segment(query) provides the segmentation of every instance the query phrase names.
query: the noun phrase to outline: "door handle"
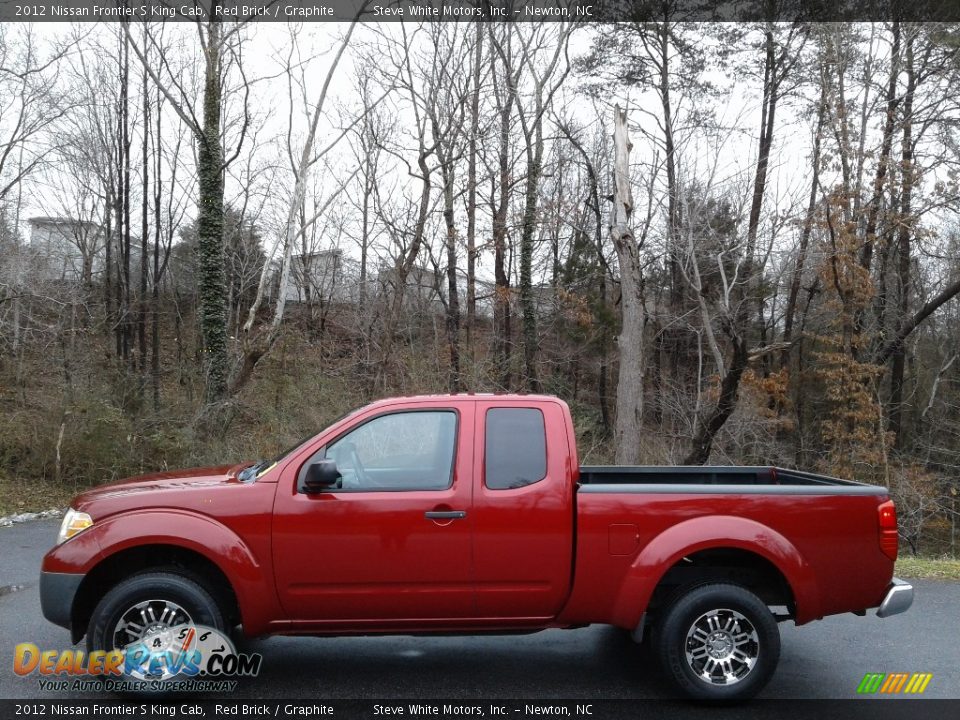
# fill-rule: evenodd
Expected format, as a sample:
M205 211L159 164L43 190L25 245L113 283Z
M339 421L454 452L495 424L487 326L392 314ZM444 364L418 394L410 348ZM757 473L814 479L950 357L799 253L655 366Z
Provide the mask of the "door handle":
M466 511L438 511L434 510L425 512L425 518L433 520L445 520L462 519L466 517Z

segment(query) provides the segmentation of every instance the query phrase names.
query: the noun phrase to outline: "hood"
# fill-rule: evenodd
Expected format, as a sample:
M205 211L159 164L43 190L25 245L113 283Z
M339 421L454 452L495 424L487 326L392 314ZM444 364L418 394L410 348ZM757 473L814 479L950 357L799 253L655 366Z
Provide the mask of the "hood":
M93 488L78 495L70 505L75 508L88 510L91 505L105 501L122 499L149 493L187 491L220 486L226 483L239 483L235 472L244 465L224 465L154 473L125 479ZM151 501L144 497L141 502L146 505Z

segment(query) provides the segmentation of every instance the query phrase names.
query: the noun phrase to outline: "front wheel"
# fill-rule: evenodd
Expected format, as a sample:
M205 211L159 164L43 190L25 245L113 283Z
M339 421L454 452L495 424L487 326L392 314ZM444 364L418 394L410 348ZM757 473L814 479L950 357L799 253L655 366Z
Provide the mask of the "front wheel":
M655 650L664 671L682 693L691 698L705 700L745 700L759 692L771 679L779 659L780 639L776 621L769 609L758 597L741 586L729 584L709 584L696 587L677 597L665 613L657 635Z
M90 619L87 634L88 651L123 650L140 645L154 654L178 658L184 649L184 635L193 636L183 629L200 625L225 633L226 627L222 612L209 592L197 582L183 575L170 572L149 572L130 577L110 589L96 606ZM163 680L176 672L166 667L154 667L130 674L132 678ZM125 663L124 674L129 670Z

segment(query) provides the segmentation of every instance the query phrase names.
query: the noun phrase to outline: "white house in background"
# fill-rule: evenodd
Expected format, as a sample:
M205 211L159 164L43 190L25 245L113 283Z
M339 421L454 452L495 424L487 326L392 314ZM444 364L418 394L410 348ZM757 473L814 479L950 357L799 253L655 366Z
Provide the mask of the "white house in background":
M53 217L39 216L28 219L30 228L29 247L37 260L39 276L47 280L63 280L75 282L94 279L103 271L105 234L100 224L68 217Z
M448 295L448 280L445 268L440 268L439 273L432 267L419 265L412 268L406 278L406 287L404 295L404 308L407 312L423 314L428 312L439 313L445 312L445 305ZM475 290L477 301L477 316L492 318L495 285L487 280L475 279ZM396 289L397 281L396 269L389 265L382 265L378 272L377 279L377 290L387 297L392 297ZM468 281L464 268L457 268L457 287L461 314L466 314Z
M291 274L286 292L286 302L291 303L307 303L309 299L316 303L358 303L360 299L360 262L346 255L339 249L329 249L312 253L293 256L291 263ZM415 266L407 275L404 296L404 306L407 311L416 313L444 311L441 297L446 297L446 276L436 277L433 269L425 266ZM367 298L372 300L378 297L392 298L396 290L396 269L389 265L384 264L372 269L367 280ZM275 293L280 280L279 263L275 262L273 272ZM465 303L466 282L465 277L460 277L461 303Z
M359 263L343 254L341 249L329 249L306 254L296 255L291 259L291 273L286 292L286 302L291 303L306 303L310 301L320 304L331 302L344 303L359 301ZM277 285L280 279L279 264L274 269L274 281Z
M30 230L28 247L37 264L36 270L38 279L51 281L88 282L100 280L106 260L106 233L100 224L68 217L53 217L39 216L28 219ZM131 278L139 282L141 261L141 242L138 236L130 236L130 266ZM115 242L111 262L115 270L119 262L119 251ZM148 274L152 266L153 243L148 243Z
M420 314L430 311L438 313L443 312L444 306L443 301L446 297L445 276L437 278L433 269L423 266L415 266L410 269L405 279L405 287L403 301L403 307L405 311ZM397 270L393 265L385 264L379 268L377 275L377 290L388 299L394 297L398 289L399 278ZM438 293L438 287L443 294Z

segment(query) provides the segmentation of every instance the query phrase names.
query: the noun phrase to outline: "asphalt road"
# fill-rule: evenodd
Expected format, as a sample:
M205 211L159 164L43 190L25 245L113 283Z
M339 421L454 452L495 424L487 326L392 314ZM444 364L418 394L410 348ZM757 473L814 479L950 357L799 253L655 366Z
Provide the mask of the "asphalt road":
M242 642L240 649L264 654L260 677L242 681L236 696L253 699L336 698L593 698L662 698L670 696L646 649L633 644L623 631L596 626L572 631L553 630L527 636L470 637L302 638L272 638ZM930 672L934 676L924 696L960 699L960 582L916 581L917 597L910 612L891 618L836 616L799 628L782 623L782 654L778 672L760 698L852 698L865 672ZM37 521L0 529L0 699L67 698L69 693L48 694L39 690L36 675L20 679L12 671L14 645L28 640L43 649L68 649L68 632L45 621L41 614L37 586L40 559L53 543L59 521Z

